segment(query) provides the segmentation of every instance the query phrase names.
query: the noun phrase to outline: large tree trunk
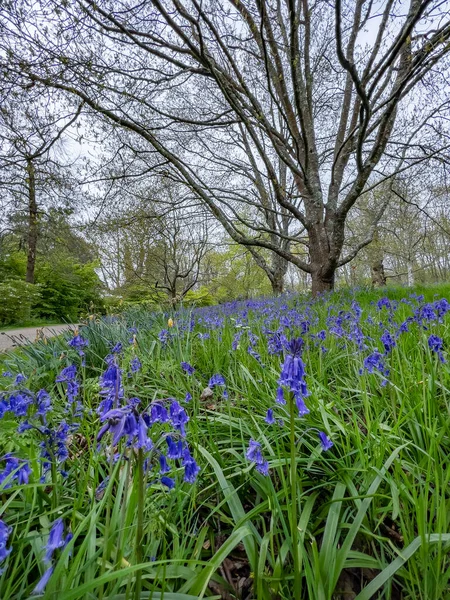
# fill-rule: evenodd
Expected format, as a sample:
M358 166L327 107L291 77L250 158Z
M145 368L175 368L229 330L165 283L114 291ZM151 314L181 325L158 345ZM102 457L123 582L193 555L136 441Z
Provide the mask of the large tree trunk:
M333 290L335 282L335 276L339 255L342 248L344 238L343 234L334 236L336 237L335 245L331 248L325 224L317 219L316 224L308 231L310 262L311 266L312 292L313 296Z
M372 283L374 287L385 287L387 282L386 277L384 270L383 259L378 259L373 263L371 268L372 272Z
M35 283L35 274L36 254L38 235L38 209L36 199L35 170L32 159L27 159L27 176L28 198L28 234L27 238L28 248L27 259L26 282L31 283Z
M320 269L319 271L314 271L311 273L312 285L312 295L314 296L318 295L322 293L331 291L334 289L335 277L335 270L332 272L323 273Z

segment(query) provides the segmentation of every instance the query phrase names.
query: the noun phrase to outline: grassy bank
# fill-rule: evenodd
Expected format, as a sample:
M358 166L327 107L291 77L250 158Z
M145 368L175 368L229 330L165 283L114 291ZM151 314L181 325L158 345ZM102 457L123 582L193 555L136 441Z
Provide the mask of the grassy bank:
M314 301L292 297L245 302L171 314L131 312L116 318L90 321L76 340L63 336L2 357L2 386L0 447L3 461L1 520L6 551L1 552L0 598L23 599L35 590L48 598L150 598L181 599L209 596L216 598L307 599L381 598L428 599L449 598L449 493L450 407L447 351L450 335L446 287L409 291L391 288L385 294L365 290L345 291Z

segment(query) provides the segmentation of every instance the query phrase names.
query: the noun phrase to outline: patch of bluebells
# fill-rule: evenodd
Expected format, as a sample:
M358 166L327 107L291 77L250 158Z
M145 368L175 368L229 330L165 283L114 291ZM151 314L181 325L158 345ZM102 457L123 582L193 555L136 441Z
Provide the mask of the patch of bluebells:
M175 485L175 480L167 475L171 469L167 460L180 462L184 470L184 481L194 483L200 470L188 447L186 440L186 428L189 418L185 410L176 399L170 398L164 401L160 400L152 402L147 410L142 410L140 400L132 397L122 404L100 413L100 421L102 425L97 436L97 441L101 443L106 434L110 434L112 446L117 447L123 439L126 447L133 448L148 453L152 451L159 456L160 475L160 482L171 490ZM169 425L174 429L170 434L166 435L158 428L155 435L156 443L152 439L152 428L156 425ZM166 439L168 453L164 454L158 449L161 436Z

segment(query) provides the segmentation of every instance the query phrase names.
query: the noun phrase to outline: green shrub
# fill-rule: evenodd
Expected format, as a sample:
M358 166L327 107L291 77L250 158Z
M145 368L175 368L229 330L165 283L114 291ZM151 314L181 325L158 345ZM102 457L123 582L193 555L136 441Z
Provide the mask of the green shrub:
M0 284L0 324L5 325L12 323L24 321L30 318L32 307L39 301L41 294L41 287L18 280L10 279Z

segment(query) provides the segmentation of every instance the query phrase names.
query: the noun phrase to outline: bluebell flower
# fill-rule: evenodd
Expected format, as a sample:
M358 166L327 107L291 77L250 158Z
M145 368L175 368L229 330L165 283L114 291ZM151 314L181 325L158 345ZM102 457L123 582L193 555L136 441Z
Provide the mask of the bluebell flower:
M80 335L76 335L70 339L68 343L69 346L80 349L89 345L89 341L85 339L81 336Z
M52 575L54 570L54 566L50 566L44 573L42 577L34 589L32 593L33 597L35 595L40 595L44 594L45 590L46 587Z
M113 356L108 359L107 363L108 365L105 371L100 378L100 394L103 398L97 410L98 414L103 415L114 407L118 407L120 398L122 400L124 393L122 383L122 372L116 362L116 358Z
M278 382L280 386L286 386L294 395L300 416L307 414L308 410L304 403L303 398L307 397L309 394L305 380L305 366L300 356L304 343L301 337L288 342L286 347L287 351Z
M0 518L0 564L4 561L11 552L12 548L7 548L8 539L11 533L12 528L7 526L5 522ZM0 569L0 576L2 572Z
M264 458L261 451L261 444L251 438L249 442L249 447L247 451L246 456L249 461L254 462L258 471L267 477L269 473L268 468L268 462Z
M396 346L396 344L395 340L389 331L385 330L381 337L381 340L385 349L385 354L386 354L390 353L392 349Z
M123 346L121 342L118 342L112 347L111 352L113 354L119 354L122 352L123 348Z
M224 377L220 374L214 374L210 379L208 385L208 387L212 389L216 386L224 386L226 385Z
M4 471L0 475L0 485L5 489L10 488L12 483L16 480L19 485L27 484L29 481L29 477L31 473L31 470L27 461L23 459L19 459L11 454L7 454L1 459L5 464ZM3 487L2 485L5 480L9 480Z
M278 385L277 390L276 397L276 401L278 404L285 405L286 403L286 401L284 397L284 391L282 387Z
M142 415L140 415L138 420L137 431L137 442L135 445L136 448L142 448L147 452L151 450L153 446L151 439L147 436L147 430L148 428Z
M131 372L134 373L138 372L141 368L142 366L141 362L138 357L134 357L131 362L130 365Z
M200 469L197 464L195 460L190 453L187 447L183 451L182 462L182 466L183 464L185 470L184 477L184 481L193 484L196 480Z
M4 377L8 377L9 378L13 377L12 373L10 371L6 371L2 373L3 378Z
M46 551L44 560L47 562L50 562L52 557L55 550L59 548L63 548L65 546L66 542L64 538L64 524L62 518L58 518L52 525L50 531L48 540L46 546Z
M163 474L170 472L170 466L168 465L166 456L163 454L162 453L159 457L160 469L160 473Z
M187 403L191 401L192 399L192 394L188 392L187 392L185 396L184 402L185 401Z
M181 362L181 366L184 371L189 375L191 375L195 372L195 368L191 366L188 362Z
M186 435L185 426L189 419L188 415L182 406L175 400L173 400L170 406L170 419L173 426L180 432L183 437Z
M298 411L299 417L302 417L309 413L310 411L306 405L304 401L304 397L301 393L295 392L294 393L294 397Z
M273 409L269 408L271 409L268 409L265 420L267 423L271 425L275 423L276 421L273 415Z
M319 437L323 451L326 451L330 449L333 445L333 443L327 436L324 432L319 432Z
M174 479L171 478L166 476L162 476L164 477L161 477L161 483L165 486L170 489L172 489L175 487L175 483Z
M442 352L443 346L443 340L439 337L433 334L429 336L428 341L428 345L431 351L437 354L439 358L440 362L444 363L446 362Z
M8 410L14 414L14 415L19 417L27 415L28 409L33 400L32 394L25 391L13 394L9 397Z
M174 460L182 458L183 452L183 445L182 441L174 442L171 436L167 436L166 441L168 446L168 450L167 457L170 459Z
M42 389L37 392L36 396L37 410L36 414L39 416L45 417L47 413L51 408L51 397L45 389Z
M15 385L19 385L25 381L26 379L26 378L23 374L19 373L16 377L14 383Z
M56 378L55 382L65 382L73 380L76 377L77 373L77 369L76 365L72 365L65 367Z
M118 444L122 437L127 436L132 438L138 434L137 420L130 406L119 408L114 408L102 415L100 419L104 424L101 428L97 436L97 441L100 441L107 432L111 433L113 437L112 442L113 446Z
M64 382L67 384L66 393L68 400L70 403L74 402L79 392L79 385L76 379L77 371L76 365L70 365L62 370L60 374L56 377L56 382Z
M167 410L161 401L156 401L151 404L150 408L150 412L147 418L149 425L159 422L164 423L169 421L169 415Z

